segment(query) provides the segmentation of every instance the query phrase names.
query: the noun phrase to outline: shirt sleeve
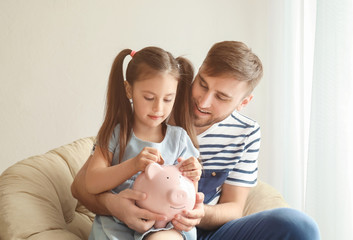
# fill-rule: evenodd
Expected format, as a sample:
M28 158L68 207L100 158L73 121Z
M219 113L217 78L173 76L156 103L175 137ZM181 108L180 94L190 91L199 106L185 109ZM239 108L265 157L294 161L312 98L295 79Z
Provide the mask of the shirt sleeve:
M239 161L235 165L233 170L229 174L225 182L225 183L238 186L247 187L251 187L256 186L257 182L258 168L258 156L260 147L261 137L260 126L256 123L252 129L252 131L248 134L244 144L243 153Z

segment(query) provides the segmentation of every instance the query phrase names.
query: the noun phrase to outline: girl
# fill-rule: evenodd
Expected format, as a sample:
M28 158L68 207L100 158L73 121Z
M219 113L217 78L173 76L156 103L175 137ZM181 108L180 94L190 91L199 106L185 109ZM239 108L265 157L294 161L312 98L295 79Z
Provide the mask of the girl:
M182 158L186 159L182 164L183 174L193 180L196 188L201 174L201 166L197 159L199 153L192 144L196 145L196 137L191 120L190 86L193 78L193 69L190 63L185 59L180 57L176 59L168 52L156 47L148 47L136 52L126 49L120 52L113 63L109 79L106 104L105 118L97 137L97 145L87 169L86 177L87 191L94 195L113 189L114 194L131 187L139 172L144 170L149 163L154 162L161 164L175 164ZM96 216L89 239L143 239L146 235L146 239L196 239L196 229L187 232L176 232L170 222L160 233L158 229L151 228L147 233L136 233L116 218L109 216ZM132 59L129 63L126 70L126 82L123 75L123 61L127 55L131 55ZM173 109L173 120L179 127L167 125L166 122Z

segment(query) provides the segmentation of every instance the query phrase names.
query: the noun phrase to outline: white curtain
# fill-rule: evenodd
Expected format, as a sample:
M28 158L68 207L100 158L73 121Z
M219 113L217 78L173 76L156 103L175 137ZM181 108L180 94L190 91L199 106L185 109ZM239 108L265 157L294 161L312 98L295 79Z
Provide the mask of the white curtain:
M309 25L304 23L304 9L301 1L281 0L268 0L268 33L267 42L269 43L267 57L264 61L264 79L261 84L265 87L265 104L266 114L260 114L262 137L259 165L260 178L268 182L279 190L291 206L298 209L304 209L305 187L305 170L308 141L308 132L310 109L308 108L310 99L310 86L311 79L310 75L312 68L304 67L312 64L313 53L312 48L314 36L308 29ZM314 27L311 20L309 26ZM304 35L304 30L310 33ZM266 116L264 121L261 117Z
M308 160L307 177L306 211L317 220L321 228L323 239L353 239L353 117L353 0L347 0L335 1L331 0L317 0L316 28L312 88Z
M306 212L316 220L320 228L322 239L326 240L340 239L344 240L353 239L353 0L304 0L298 1L284 0L268 0L269 25L267 39L269 43L265 69L265 100L268 111L262 125L262 148L260 156L260 163L266 171L260 178L265 179L281 191L291 206Z

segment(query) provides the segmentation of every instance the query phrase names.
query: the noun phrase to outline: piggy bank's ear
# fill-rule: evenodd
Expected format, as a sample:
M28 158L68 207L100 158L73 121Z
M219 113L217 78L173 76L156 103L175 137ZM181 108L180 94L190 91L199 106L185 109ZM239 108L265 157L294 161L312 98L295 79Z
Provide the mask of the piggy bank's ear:
M145 175L146 173L147 178L151 180L157 173L163 170L163 169L160 164L155 163L151 163L146 167L145 171Z

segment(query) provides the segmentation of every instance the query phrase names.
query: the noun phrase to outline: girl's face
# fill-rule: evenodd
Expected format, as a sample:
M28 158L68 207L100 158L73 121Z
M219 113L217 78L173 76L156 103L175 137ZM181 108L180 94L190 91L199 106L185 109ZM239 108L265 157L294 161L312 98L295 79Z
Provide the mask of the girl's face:
M138 127L139 129L148 128L152 128L157 127L168 117L172 110L175 99L178 82L172 75L165 73L160 73L156 74L152 74L144 77L142 77L131 86L127 83L127 93L129 98L132 98L133 103L134 115L134 121L133 128Z

